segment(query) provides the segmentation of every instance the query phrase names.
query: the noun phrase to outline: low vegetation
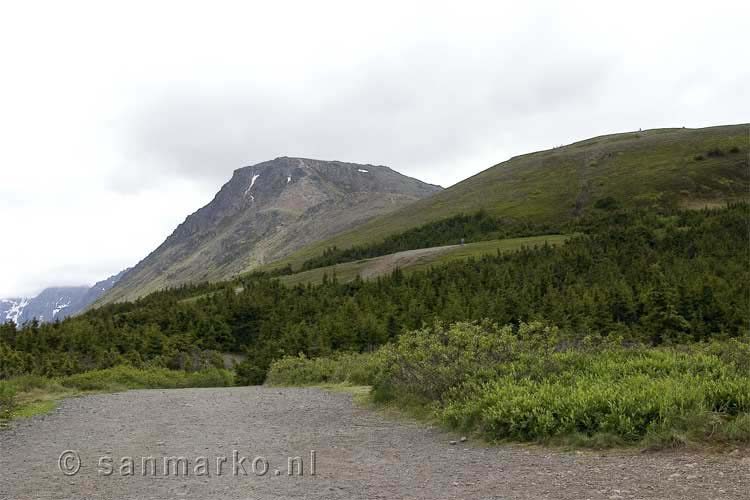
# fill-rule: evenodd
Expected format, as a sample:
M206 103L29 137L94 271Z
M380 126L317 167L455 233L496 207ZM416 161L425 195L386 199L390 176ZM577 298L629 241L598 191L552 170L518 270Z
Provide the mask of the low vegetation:
M342 353L331 357L307 358L303 353L296 356L285 356L272 364L267 375L266 384L274 386L297 386L335 384L344 384L356 386L368 386L373 384L375 375L381 363L378 353Z
M273 364L268 376L275 384L298 385L346 382L347 367L360 366L356 384L368 383L373 386L372 398L378 403L391 403L403 408L429 408L429 415L450 427L478 434L491 441L514 440L590 446L637 445L649 447L670 447L691 444L747 443L750 439L750 339L655 348L637 344L624 345L621 338L588 337L576 340L557 328L538 322L505 327L484 323L458 323L448 327L439 324L403 335L395 342L372 354L361 355L361 364L356 355L329 359L285 358Z
M197 387L221 387L234 385L234 375L231 371L212 367L200 371L192 372L162 368L146 368L140 369L125 365L121 365L109 369L92 371L64 377L47 377L36 375L23 375L0 381L0 419L29 416L39 413L44 413L54 409L56 401L62 398L97 392L116 392L131 389L167 389Z

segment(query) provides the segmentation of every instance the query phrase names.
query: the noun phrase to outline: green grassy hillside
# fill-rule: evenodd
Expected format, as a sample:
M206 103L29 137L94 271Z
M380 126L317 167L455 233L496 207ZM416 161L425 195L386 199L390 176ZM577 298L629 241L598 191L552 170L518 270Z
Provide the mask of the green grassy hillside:
M331 246L342 248L378 241L391 234L460 213L470 213L483 208L493 215L539 222L558 222L573 218L591 209L598 201L611 197L617 204L627 207L654 207L697 208L719 205L726 201L747 200L750 196L750 173L748 165L748 153L750 149L750 124L697 129L658 129L597 137L562 147L515 157L488 169L444 191L332 238L305 248L280 261L277 265L291 264L296 267L309 258L318 255Z

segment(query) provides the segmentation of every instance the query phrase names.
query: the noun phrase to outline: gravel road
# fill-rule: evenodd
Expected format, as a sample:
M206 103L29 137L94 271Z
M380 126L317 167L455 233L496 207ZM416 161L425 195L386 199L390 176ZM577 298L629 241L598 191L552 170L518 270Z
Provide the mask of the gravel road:
M15 422L0 434L0 498L5 499L288 499L549 499L750 499L750 459L746 450L728 454L562 452L534 447L514 446L487 447L471 441L450 445L457 438L438 429L393 420L354 406L349 395L313 389L246 388L135 391L67 399L54 414ZM74 450L81 459L79 474L66 477L57 466L63 450ZM183 456L190 461L187 477L173 473L163 476L163 457ZM299 456L304 460L304 476L288 476L288 458ZM157 476L142 476L142 457L152 456L157 464ZM123 456L134 458L133 476L128 474L126 457L122 472ZM227 456L221 475L217 474L217 457ZM233 474L233 451L238 451L237 459L237 476ZM74 454L63 464L72 468L77 464ZM315 451L315 475L311 474L311 450ZM255 474L251 464L257 456Z

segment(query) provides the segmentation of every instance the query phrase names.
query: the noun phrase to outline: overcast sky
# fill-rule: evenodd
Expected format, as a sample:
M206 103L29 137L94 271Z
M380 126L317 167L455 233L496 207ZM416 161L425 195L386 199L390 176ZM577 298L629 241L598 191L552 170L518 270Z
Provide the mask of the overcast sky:
M747 1L677 2L517 2L298 2L151 1L147 2L0 1L0 217L3 233L0 249L0 297L29 296L51 285L91 284L137 262L157 246L189 214L208 202L236 168L281 156L296 156L387 165L428 182L448 186L512 156L611 132L670 126L699 127L750 120L750 69L747 63L749 7Z

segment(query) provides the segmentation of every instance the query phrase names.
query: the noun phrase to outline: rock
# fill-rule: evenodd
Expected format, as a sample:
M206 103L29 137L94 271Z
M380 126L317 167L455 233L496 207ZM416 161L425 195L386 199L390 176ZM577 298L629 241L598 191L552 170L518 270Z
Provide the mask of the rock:
M467 437L461 437L460 439L460 443L461 441L462 443L467 441Z
M279 258L308 245L331 237L341 231L380 215L384 215L410 203L442 191L441 187L428 184L400 174L386 167L299 158L283 157L237 169L211 202L187 217L162 244L122 277L114 288L101 299L105 303L138 297L148 291L199 281L219 281L232 278L238 273Z
M457 441L453 440L449 441L449 444L452 445L456 445L457 443Z

